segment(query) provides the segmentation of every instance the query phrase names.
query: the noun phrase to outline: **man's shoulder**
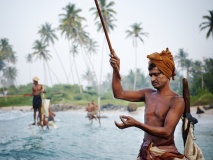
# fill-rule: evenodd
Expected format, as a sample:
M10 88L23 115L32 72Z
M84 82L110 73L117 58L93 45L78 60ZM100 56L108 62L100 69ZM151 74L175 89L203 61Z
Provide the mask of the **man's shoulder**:
M184 103L184 98L181 96L177 94L178 95L176 95L171 98L171 102L172 106L180 106L178 105L184 106L185 102Z
M151 88L143 88L145 89L141 89L140 91L145 93L146 94L151 94L156 92L156 90Z
M175 92L173 92L172 99L173 100L184 100L182 96Z

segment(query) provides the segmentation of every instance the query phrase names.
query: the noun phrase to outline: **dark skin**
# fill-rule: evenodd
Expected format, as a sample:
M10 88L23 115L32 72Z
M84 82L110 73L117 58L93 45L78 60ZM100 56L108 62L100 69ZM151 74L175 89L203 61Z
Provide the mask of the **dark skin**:
M33 84L34 84L32 88L32 93L30 94L24 94L24 96L28 96L41 95L41 93L47 93L43 90L43 86L40 84L38 84L38 81L33 80ZM34 121L33 125L37 124L36 123L36 114L37 110L35 108L34 110ZM40 121L42 119L41 108L42 107L39 107L38 111L39 115L38 113L39 116ZM38 124L41 124L39 121Z
M148 88L135 91L131 91L123 90L121 83L116 73L116 68L120 69L120 60L115 53L110 55L110 63L113 69L113 74L112 85L113 93L115 98L129 101L134 102L145 102L144 123L139 122L130 116L121 115L120 119L122 123L115 122L115 124L118 128L123 129L130 127L136 127L144 131L144 139L149 140L153 142L153 147L170 141L174 139L174 132L177 125L183 113L184 109L184 101L182 97L181 97L170 89L170 80L156 67L148 71L151 79L152 84L155 89Z

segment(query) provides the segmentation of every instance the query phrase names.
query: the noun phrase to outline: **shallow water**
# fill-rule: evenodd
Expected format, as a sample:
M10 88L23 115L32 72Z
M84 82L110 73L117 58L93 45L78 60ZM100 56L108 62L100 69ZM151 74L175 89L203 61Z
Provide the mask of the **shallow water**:
M130 115L126 112L102 112L101 114L108 117L101 119L101 128L96 120L91 124L85 116L86 112L56 112L57 117L60 121L56 121L57 129L51 128L48 130L44 129L42 132L36 125L30 128L28 124L32 122L33 118L33 112L28 112L14 111L8 112L0 111L0 160L57 160L125 160L135 160L137 156L143 137L143 132L136 128L130 128L123 130L118 129L114 124L114 120L119 121L119 115L121 114ZM213 115L202 115L199 117L195 115L200 123L195 125L195 135L197 139L196 142L203 152L204 156L206 160L213 160L212 152L213 144L213 126L212 128L213 119ZM183 146L181 134L181 121L177 127L175 134L175 139L176 145L181 153L183 152ZM143 121L143 113L131 115L138 120Z

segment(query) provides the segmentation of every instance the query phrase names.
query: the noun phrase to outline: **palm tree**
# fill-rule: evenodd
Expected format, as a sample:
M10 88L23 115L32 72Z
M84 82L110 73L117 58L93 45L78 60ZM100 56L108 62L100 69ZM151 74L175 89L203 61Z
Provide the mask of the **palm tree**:
M7 81L7 85L11 85L14 84L15 79L17 75L17 71L15 67L11 66L12 65L16 64L17 60L17 58L14 51L13 50L13 46L9 44L9 40L6 38L2 38L4 39L0 39L0 72L4 72L3 73L1 77L1 82L5 81L6 83Z
M204 70L204 66L201 61L197 60L193 63L191 71L193 75L193 79L194 77L198 77L201 76L201 87L203 90L204 86L204 82L203 78Z
M183 70L184 70L186 64L186 60L188 56L188 53L186 51L185 52L183 48L180 48L178 51L177 55L175 55L175 60L177 61L178 65L179 68Z
M98 82L97 76L94 68L93 61L92 63L91 58L92 54L96 54L97 52L98 45L96 41L92 39L87 40L89 41L88 45L87 46L87 52L89 55L88 54L88 59L92 68L93 73L96 79L96 82Z
M45 62L46 64L49 59L50 61L51 55L47 52L50 52L45 48L48 46L41 41L40 40L36 40L33 45L34 52L31 54L36 57L35 60L39 59L40 60L43 62L44 76L44 83L45 81L45 76L46 78L45 74L46 76Z
M85 49L86 49L88 44L89 44L89 38L90 40L89 35L89 33L84 30L86 26L82 27L84 28L79 28L78 33L78 42L80 45L81 49L81 53L83 57L85 64L87 67L88 68L89 68L88 59L86 57L86 53L87 53Z
M106 26L107 31L110 32L110 30L113 30L115 26L114 21L116 21L115 16L114 18L114 14L118 14L111 8L116 4L112 1L107 4L107 0L99 0L100 9ZM97 9L98 8L93 7L89 9L91 10L89 11L93 11L93 13L95 16L95 20L96 20L95 24L97 25L97 29L98 31L102 30L103 32L103 28L100 20L99 19L99 15Z
M82 78L88 82L88 86L92 86L92 82L94 81L94 76L93 71L92 73L90 69L86 69L88 70L82 75Z
M143 31L143 28L141 26L142 23L133 23L135 24L131 25L131 30L126 30L127 35L126 38L131 37L133 38L133 47L135 47L135 69L134 84L133 88L134 90L136 86L137 74L137 49L138 45L137 42L138 38L142 43L144 43L143 39L142 35L143 36L147 37L148 35L149 34L145 32L141 32Z
M184 68L185 66L186 72L186 77L189 82L190 80L190 75L193 64L193 61L190 59L186 59L185 63L186 61Z
M29 62L30 75L30 81L31 79L31 64L33 61L33 55L29 53L26 57L26 60L28 64Z
M193 62L192 60L187 58L188 57L188 53L185 51L184 50L182 47L178 52L176 56L175 54L175 60L176 60L178 64L178 68L179 67L183 70L181 71L186 70L186 77L189 82L190 77L190 73L192 68Z
M78 40L79 36L79 32L82 32L82 21L86 20L85 19L84 17L79 16L79 13L83 10L76 8L75 4L73 4L69 3L65 8L62 9L66 12L63 14L59 14L60 18L60 23L59 28L61 31L62 36L64 33L65 35L65 36L68 40L69 47L69 51L71 51L70 40L72 40L72 43L76 42ZM70 64L70 70L71 74L73 74L72 71L71 54L69 54ZM74 80L74 75L73 78Z
M116 20L114 16L114 15L118 13L111 8L116 4L112 1L108 3L107 4L107 0L99 0L100 9L104 20L107 31L110 33L111 30L115 30L113 29L117 26L114 23ZM95 23L97 26L97 31L103 31L103 28L101 22L99 18L99 14L97 8L95 7L91 7L89 11L92 11L95 16ZM102 72L103 64L103 53L102 51L101 64L100 79L98 83L99 84L98 91L98 96L99 94L98 101L98 105L100 108L100 92Z
M74 64L77 77L80 91L80 93L82 93L82 89L80 80L77 68L75 58L78 53L78 46L77 45L73 45L70 51L70 54L71 52L73 56L73 60Z
M6 82L8 87L12 85L15 85L15 80L17 76L17 72L18 73L16 68L14 67L8 66L10 67L6 67L3 71L3 75L7 81Z
M212 88L213 84L213 58L205 58L204 61L204 66L203 66L205 74L204 72L203 77L203 78L205 82L205 87L209 89L208 90L212 93L213 93L213 86Z
M111 30L114 30L114 26L115 28L116 26L117 25L113 24L116 20L114 16L114 15L118 13L111 8L116 4L112 1L108 3L107 4L107 0L99 0L100 10L101 10L102 16L104 20L107 31L110 33ZM97 25L97 31L100 32L98 31L103 31L102 23L101 22L99 18L99 14L97 9L96 7L92 7L91 9L90 7L90 11L93 11L93 15L95 15L95 20L96 20L95 24ZM99 85L101 84L102 71L103 65L103 51L102 53L101 62L101 67Z
M211 34L213 39L213 10L209 10L210 15L207 15L203 16L203 19L208 21L204 22L202 22L199 26L201 31L205 29L208 29L208 31L206 35L207 40L210 36Z
M123 83L125 87L129 89L133 89L133 85L131 84L134 84L134 76L135 74L133 70L131 68L127 76L126 75L122 83L122 85Z
M2 58L0 59L5 58L9 55L13 54L12 45L9 44L9 40L6 38L2 38L4 39L0 39L0 56Z
M41 39L43 42L48 44L49 45L51 43L54 50L57 56L58 60L59 60L62 67L64 73L67 80L67 84L68 82L68 77L65 70L64 66L59 55L54 46L55 40L58 40L58 38L55 33L55 29L52 29L51 24L50 24L46 22L43 26L42 24L38 32L40 34L41 38Z
M44 61L48 61L51 57L52 56L48 53L49 51L45 48L48 46L43 43L41 42L43 41L36 40L34 43L33 49L36 51L31 55L36 56L36 59L39 59Z
M15 64L17 61L17 56L16 58L15 53L12 48L12 45L9 44L9 40L6 38L2 39L0 41L0 58L1 60L5 60L9 63Z
M76 40L78 35L77 32L79 28L81 28L82 25L81 22L86 19L80 16L79 17L79 13L83 10L79 9L76 9L76 8L75 4L73 4L69 3L63 10L65 10L65 14L61 14L58 16L61 16L59 28L62 32L62 34L65 34L66 38Z
M2 70L3 72L4 67L6 66L3 60L1 58L0 61L0 74ZM1 77L1 76L0 75L0 77Z

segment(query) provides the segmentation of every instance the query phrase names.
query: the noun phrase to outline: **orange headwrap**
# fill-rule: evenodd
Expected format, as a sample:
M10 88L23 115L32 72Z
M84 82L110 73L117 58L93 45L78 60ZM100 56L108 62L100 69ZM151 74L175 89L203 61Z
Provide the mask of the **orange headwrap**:
M156 52L149 55L147 55L147 59L148 58L150 59L150 63L152 63L156 65L156 67L158 67L160 71L164 73L164 74L169 80L172 76L173 81L174 80L174 76L176 75L175 71L175 67L173 57L171 53L167 47L165 51L164 49L161 53L158 53Z

